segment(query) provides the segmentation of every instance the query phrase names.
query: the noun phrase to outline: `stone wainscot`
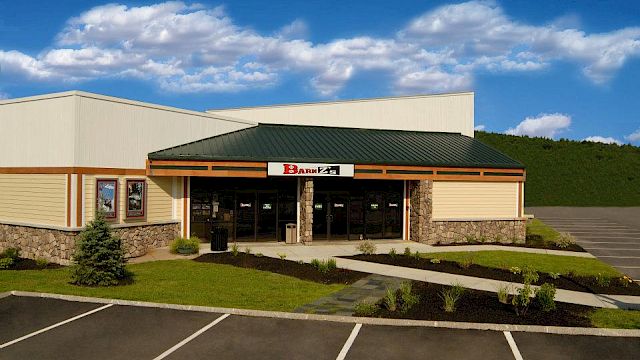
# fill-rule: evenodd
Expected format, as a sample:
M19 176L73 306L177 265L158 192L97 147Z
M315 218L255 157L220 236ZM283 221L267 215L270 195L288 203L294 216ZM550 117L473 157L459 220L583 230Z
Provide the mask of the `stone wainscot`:
M12 224L0 224L0 251L13 247L19 248L21 257L33 259L45 259L51 262L65 264L70 262L75 244L75 240L79 232L58 229ZM122 239L127 257L137 257L146 254L150 249L167 246L176 237L180 235L180 223L173 223L133 225L115 225L112 232Z

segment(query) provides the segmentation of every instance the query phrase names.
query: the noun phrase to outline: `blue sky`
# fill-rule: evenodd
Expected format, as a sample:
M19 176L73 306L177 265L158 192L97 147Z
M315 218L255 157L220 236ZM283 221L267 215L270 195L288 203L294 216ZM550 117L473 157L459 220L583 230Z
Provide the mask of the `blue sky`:
M640 85L640 2L635 0L601 1L484 1L453 2L439 1L311 1L141 2L43 1L39 2L0 1L0 97L18 97L63 90L76 89L197 110L241 106L473 90L476 94L476 124L489 131L558 138L640 144Z

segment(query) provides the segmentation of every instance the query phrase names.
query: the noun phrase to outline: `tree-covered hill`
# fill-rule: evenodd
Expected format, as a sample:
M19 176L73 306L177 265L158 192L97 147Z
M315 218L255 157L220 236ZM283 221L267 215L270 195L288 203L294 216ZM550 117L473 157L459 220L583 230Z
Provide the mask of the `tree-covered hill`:
M544 138L534 138L483 132L476 132L476 138L494 148L525 164L527 173L525 188L525 206L640 206L640 147L625 145L621 146L610 144L574 141L562 139L558 141Z

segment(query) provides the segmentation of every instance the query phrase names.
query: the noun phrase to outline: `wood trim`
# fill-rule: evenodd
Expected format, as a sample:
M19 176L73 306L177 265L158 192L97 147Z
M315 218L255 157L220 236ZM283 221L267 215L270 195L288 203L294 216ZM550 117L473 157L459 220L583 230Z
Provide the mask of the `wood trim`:
M410 241L410 207L411 209L410 202L410 182L405 180L405 212L406 216L405 223L405 230L406 238L403 240Z
M0 167L0 174L74 174L97 175L135 175L142 176L146 175L146 169L107 168L90 167Z
M82 210L83 198L83 179L82 174L77 174L76 189L76 227L81 227L85 224L82 223L82 215L83 208Z
M67 175L66 173L66 201L67 205L66 212L66 226L69 227L71 226L71 205L72 198L71 194L72 190L71 180L72 178L72 174L68 173Z
M518 217L523 217L523 182L519 182L518 185Z
M187 219L188 211L188 177L184 175L183 180L183 233L183 238L187 237L189 219Z

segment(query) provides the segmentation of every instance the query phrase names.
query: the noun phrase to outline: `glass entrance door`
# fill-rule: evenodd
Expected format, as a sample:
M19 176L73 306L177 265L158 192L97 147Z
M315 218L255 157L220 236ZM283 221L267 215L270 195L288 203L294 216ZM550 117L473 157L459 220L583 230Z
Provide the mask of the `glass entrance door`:
M402 194L395 192L389 192L385 194L384 225L383 237L387 239L394 239L402 237Z
M235 239L239 241L251 241L255 240L256 207L256 192L237 192L236 195L237 217L236 222L236 234Z
M328 225L328 219L329 215L327 203L329 198L327 193L316 192L314 193L313 206L313 226L312 224L313 238L315 240L326 240L328 237L329 228Z
M277 192L259 192L257 195L258 200L256 234L256 240L261 241L276 241L277 223Z
M328 239L335 240L347 240L349 235L349 199L348 195L333 194L329 196L327 205L329 214L328 219Z
M376 239L382 238L383 228L384 199L382 194L378 192L366 192L365 225L365 230L367 238Z

